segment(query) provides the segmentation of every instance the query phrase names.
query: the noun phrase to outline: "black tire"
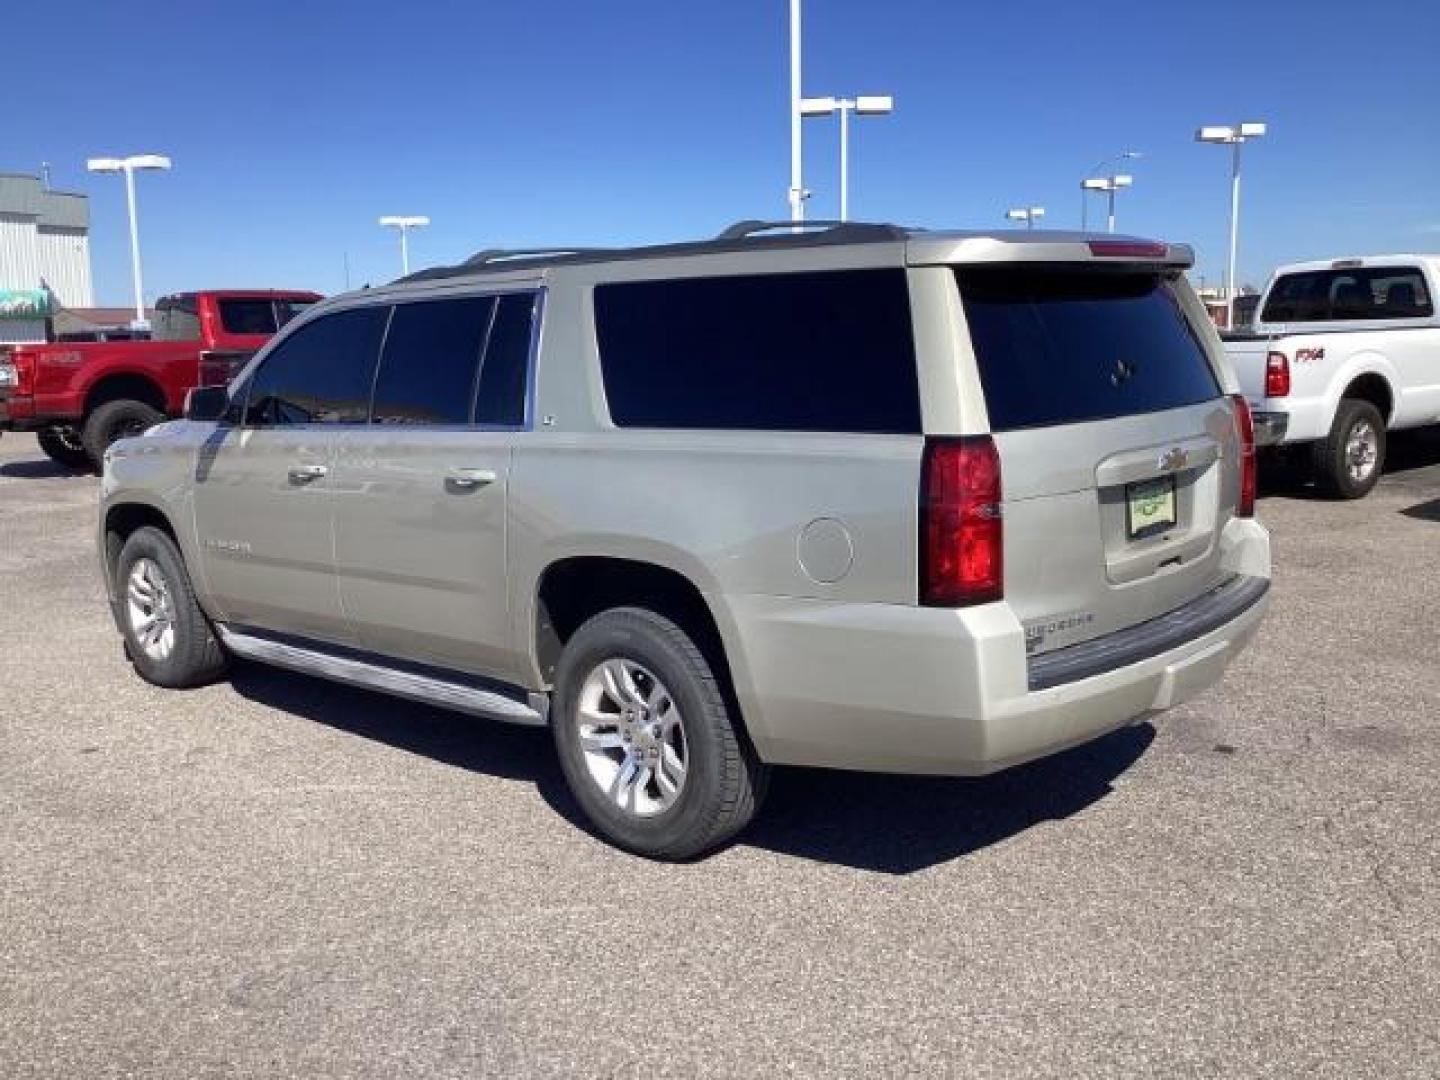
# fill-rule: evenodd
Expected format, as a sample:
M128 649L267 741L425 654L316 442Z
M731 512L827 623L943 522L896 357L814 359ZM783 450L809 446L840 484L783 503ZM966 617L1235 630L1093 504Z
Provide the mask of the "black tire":
M112 443L122 438L138 435L164 420L163 414L144 402L122 399L104 403L98 407L85 419L82 432L83 444L96 470L101 469L105 452Z
M86 449L78 431L72 427L57 427L40 430L36 435L40 448L51 460L68 469L79 471L89 471L93 467L90 455Z
M167 688L189 688L212 682L226 672L227 658L196 598L181 555L172 539L162 530L148 526L137 529L124 543L115 567L115 588L119 601L119 614L127 655L138 674L150 683ZM148 560L162 581L174 641L167 655L155 656L141 639L130 594L131 573L141 560Z
M739 730L738 720L710 663L691 637L672 620L644 608L615 608L591 618L577 630L566 645L557 668L551 722L562 769L579 806L598 831L621 848L653 859L684 860L708 852L735 835L752 819L763 797L769 770L755 756ZM580 743L579 716L581 692L589 676L606 660L630 661L653 673L666 688L683 721L686 774L673 803L652 816L641 816L618 805L593 776Z
M1378 482L1384 467L1387 443L1384 417L1373 403L1358 399L1344 399L1340 402L1329 436L1312 444L1312 467L1318 488L1328 496L1341 499L1358 499L1368 494ZM1373 438L1373 458L1358 477L1352 473L1351 439L1358 433L1362 435L1367 427Z

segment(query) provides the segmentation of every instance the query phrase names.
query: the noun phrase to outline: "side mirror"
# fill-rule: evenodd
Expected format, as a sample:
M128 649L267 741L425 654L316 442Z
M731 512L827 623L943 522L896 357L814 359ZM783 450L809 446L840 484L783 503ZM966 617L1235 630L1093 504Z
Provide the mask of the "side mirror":
M225 415L229 406L229 398L228 387L224 385L195 387L188 391L185 402L184 415L187 420L198 421L220 421Z

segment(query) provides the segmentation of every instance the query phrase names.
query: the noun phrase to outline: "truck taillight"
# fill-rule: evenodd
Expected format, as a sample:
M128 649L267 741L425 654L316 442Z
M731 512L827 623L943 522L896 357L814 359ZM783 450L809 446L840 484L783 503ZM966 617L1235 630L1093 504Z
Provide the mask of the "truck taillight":
M990 436L931 438L926 441L922 465L920 520L920 601L929 606L965 606L1000 600L1003 596L1003 522L1001 512L1001 472L997 449Z
M1236 512L1238 517L1254 517L1257 486L1257 463L1253 420L1248 401L1241 395L1234 395L1232 399L1234 406L1235 420L1240 446L1240 481Z
M1291 385L1290 369L1288 359L1283 353L1272 351L1267 354L1265 373L1265 396L1270 397L1286 397L1290 393Z

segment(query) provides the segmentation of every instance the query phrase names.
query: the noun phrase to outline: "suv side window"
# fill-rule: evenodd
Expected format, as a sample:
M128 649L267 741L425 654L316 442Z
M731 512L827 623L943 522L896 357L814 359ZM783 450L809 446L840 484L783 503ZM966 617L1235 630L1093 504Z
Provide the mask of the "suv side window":
M462 425L470 423L472 398L482 353L495 310L494 297L467 298L397 304L390 322L375 384L371 422L385 424L417 424Z
M539 300L537 293L514 293L501 295L487 346L476 395L475 420L477 424L516 427L526 423L526 403L533 333Z
M921 430L919 396L907 282L902 268L884 268L617 283L596 286L594 298L597 338L608 405L613 422L620 427L732 429L914 434Z
M378 305L328 314L302 327L268 354L250 382L244 422L253 427L322 423L365 423L381 337L390 308Z

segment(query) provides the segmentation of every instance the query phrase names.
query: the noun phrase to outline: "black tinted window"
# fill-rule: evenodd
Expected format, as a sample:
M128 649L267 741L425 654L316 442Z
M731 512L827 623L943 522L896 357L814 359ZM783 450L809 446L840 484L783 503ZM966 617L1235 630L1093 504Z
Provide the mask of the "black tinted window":
M612 420L620 426L772 430L913 433L920 431L920 410L905 272L896 268L833 272L674 280L603 285L595 289L596 324L606 392Z
M1294 273L1281 276L1269 292L1261 322L1296 322L1339 320L1419 318L1433 316L1433 303L1419 268L1348 268Z
M393 424L469 424L476 374L494 309L493 298L469 298L401 304L395 308L386 337L380 369L376 380L372 418L374 422Z
M482 368L476 406L476 423L519 427L525 423L527 380L536 298L533 293L507 295L501 297Z
M1071 423L1174 408L1211 399L1221 392L1203 348L1181 309L1172 283L1159 275L1056 269L962 269L956 271L993 430Z
M272 334L277 330L275 309L271 299L222 299L218 303L221 322L225 331L230 334L267 335Z
M389 308L377 307L360 308L324 316L296 331L265 358L250 384L246 420L255 425L311 423L346 423L365 422L380 338Z

